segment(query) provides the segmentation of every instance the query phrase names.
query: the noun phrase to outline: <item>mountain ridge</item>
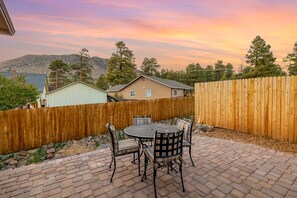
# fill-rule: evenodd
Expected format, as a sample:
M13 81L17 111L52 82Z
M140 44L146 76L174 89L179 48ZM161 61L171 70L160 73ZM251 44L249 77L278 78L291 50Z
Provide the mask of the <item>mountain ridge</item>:
M66 63L70 65L75 63L79 63L80 57L80 56L76 54L56 55L36 55L28 54L30 55L26 55L12 59L0 62L0 71L3 72L9 71L16 70L17 73L26 73L45 74L49 74L49 70L48 67L51 62L51 61L59 59L63 60ZM90 58L90 64L93 65L92 75L93 79L98 77L102 74L106 74L107 70L107 65L108 59L101 58L94 56Z

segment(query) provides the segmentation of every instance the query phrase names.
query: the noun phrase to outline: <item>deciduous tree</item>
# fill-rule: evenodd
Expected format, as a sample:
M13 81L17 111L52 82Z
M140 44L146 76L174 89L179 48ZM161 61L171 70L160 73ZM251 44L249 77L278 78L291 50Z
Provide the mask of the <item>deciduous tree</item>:
M1 75L0 76L0 110L6 110L13 109L21 105L25 105L30 102L35 102L39 94L38 90L35 86L31 84L27 84L24 79L25 79L24 76L20 76L15 79L16 80L10 79L9 79Z

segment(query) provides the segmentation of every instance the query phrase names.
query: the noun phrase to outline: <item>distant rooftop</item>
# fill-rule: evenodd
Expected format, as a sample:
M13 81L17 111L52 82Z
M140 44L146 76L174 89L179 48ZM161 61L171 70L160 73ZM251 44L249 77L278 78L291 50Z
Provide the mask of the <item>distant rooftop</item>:
M157 77L152 76L140 75L142 76L155 81L160 83L171 88L180 89L186 89L190 90L195 88L192 87L187 85L173 80L165 79Z
M129 83L125 85L116 85L107 90L107 92L116 92L120 91L137 80L138 79L142 77L147 78L151 80L161 84L168 87L175 89L181 89L190 90L194 90L194 87L189 86L185 84L172 80L165 79L157 77L151 76L141 75Z
M25 75L25 78L26 82L34 85L37 87L40 93L43 92L44 85L46 76L46 74L41 74L25 73L17 73L17 75L21 75L21 74ZM12 72L0 72L0 74L1 74L9 78L12 78Z
M119 91L127 85L123 84L121 85L116 85L105 91L110 92Z
M8 35L13 36L15 32L15 31L14 27L7 10L3 1L4 0L0 0L0 34Z

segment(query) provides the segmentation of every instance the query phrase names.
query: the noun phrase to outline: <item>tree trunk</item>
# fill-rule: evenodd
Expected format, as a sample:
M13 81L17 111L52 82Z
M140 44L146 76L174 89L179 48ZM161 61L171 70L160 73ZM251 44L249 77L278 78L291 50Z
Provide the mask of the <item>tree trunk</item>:
M59 65L56 65L56 90L58 87L59 73Z
M80 81L82 81L82 60L83 58L81 53L81 58L80 62L81 60L80 69Z

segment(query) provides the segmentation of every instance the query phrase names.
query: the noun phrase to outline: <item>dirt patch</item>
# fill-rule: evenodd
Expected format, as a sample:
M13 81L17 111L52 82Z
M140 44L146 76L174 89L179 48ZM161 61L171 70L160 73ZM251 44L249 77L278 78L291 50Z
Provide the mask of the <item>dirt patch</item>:
M67 156L74 155L82 153L89 152L94 150L96 149L92 146L89 146L84 144L81 142L74 141L76 142L73 143L68 145L62 149L57 152L56 154L62 156Z
M291 153L297 155L297 144L291 144L283 141L268 139L263 137L251 135L249 134L235 131L218 128L214 128L211 132L202 132L198 133L198 135L203 136L219 138L224 139L232 140L245 143L249 143L261 146L277 151L286 152Z

